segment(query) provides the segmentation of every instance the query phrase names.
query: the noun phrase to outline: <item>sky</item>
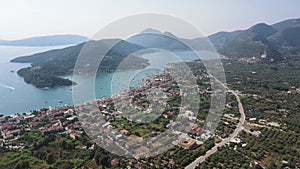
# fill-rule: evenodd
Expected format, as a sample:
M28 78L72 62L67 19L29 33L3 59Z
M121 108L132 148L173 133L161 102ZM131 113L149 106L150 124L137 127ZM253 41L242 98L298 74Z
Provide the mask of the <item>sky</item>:
M272 24L287 19L300 18L300 0L253 0L249 1L241 0L228 0L224 1L216 0L25 0L0 0L0 39L11 40L35 36L51 35L56 34L77 34L91 37L99 30L105 26L121 18L136 14L147 13L159 13L166 14L178 17L192 24L205 35L209 35L221 31L231 31L241 29L245 29L257 23L264 22L268 24Z

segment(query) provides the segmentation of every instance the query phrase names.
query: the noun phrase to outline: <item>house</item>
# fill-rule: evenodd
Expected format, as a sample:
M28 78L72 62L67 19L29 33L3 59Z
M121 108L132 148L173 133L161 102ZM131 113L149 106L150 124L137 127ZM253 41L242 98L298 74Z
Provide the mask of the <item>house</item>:
M129 159L129 164L134 164L135 163L135 159Z
M119 165L119 160L118 159L114 159L112 160L111 161L111 165L114 166Z
M210 133L211 132L205 131L203 131L200 136L201 139L206 140L210 139L212 136Z
M259 121L258 122L262 124L266 124L267 122L267 121L263 119L259 119Z
M72 115L73 117L74 113L74 110L72 109L69 109L63 113L65 114Z
M41 114L37 115L34 119L34 121L41 121L45 120L45 119L47 116L47 114Z
M202 129L199 125L198 127L192 128L192 132L197 133L195 134L200 135L202 131Z
M173 169L177 168L175 161L172 159L170 159L168 167L171 169Z
M6 117L1 117L0 119L0 123L5 123L6 121Z
M66 121L62 123L62 126L68 126L69 123L70 125L70 122L68 121Z
M178 145L179 145L184 148L187 149L191 150L197 147L198 146L196 140L189 138L182 138L184 139L180 139Z
M279 124L275 122L270 122L266 124L269 126L276 127L280 127L280 124Z
M129 131L125 129L121 130L120 132L125 135L130 135L131 134L130 131Z
M69 120L67 121L72 121L77 119L77 117L76 116L72 116L65 119Z
M48 129L42 130L43 135L44 134L55 133L63 132L65 130L60 126L53 126Z
M4 135L3 139L4 137L4 140L10 140L14 139L14 138L13 134L9 134L11 133Z
M8 132L14 136L18 136L20 133L20 129L17 129L15 130L10 131Z
M20 123L20 121L17 117L15 118L10 118L9 117L8 122L12 124L16 124Z
M17 128L17 126L15 125L13 125L9 123L5 123L0 126L0 130L12 130Z
M142 168L143 163L141 162L136 162L138 163L134 166L137 168Z
M33 114L29 114L31 115L24 116L24 120L28 122L28 121L32 121L34 119L35 115Z
M230 117L235 117L235 114L229 114Z
M259 165L260 164L254 161L251 161L250 163L250 167L252 167L254 169L264 169Z
M69 136L73 139L74 139L75 141L76 137L80 137L81 133L81 132L75 130L71 130Z
M239 138L235 138L233 139L229 142L237 144L241 143L241 140Z
M0 139L0 147L4 147L5 145L4 140L2 139Z
M130 141L126 143L125 146L127 149L132 149L137 147L138 146L138 142L136 141Z

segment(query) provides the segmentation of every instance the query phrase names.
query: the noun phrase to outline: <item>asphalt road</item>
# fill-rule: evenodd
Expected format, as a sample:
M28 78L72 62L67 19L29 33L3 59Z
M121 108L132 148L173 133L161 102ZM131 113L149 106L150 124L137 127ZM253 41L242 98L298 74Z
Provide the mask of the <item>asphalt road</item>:
M218 148L223 146L227 143L229 142L237 136L242 129L243 131L243 125L245 122L245 115L244 111L243 106L237 92L234 91L229 89L227 86L214 77L210 75L210 77L211 77L224 87L227 91L227 92L232 93L235 97L238 103L238 106L239 112L241 115L239 122L234 132L224 139L219 143L217 144L212 148L208 151L207 151L205 155L199 157L194 161L184 168L187 169L192 169L199 165L201 163L207 158L213 154L217 152Z

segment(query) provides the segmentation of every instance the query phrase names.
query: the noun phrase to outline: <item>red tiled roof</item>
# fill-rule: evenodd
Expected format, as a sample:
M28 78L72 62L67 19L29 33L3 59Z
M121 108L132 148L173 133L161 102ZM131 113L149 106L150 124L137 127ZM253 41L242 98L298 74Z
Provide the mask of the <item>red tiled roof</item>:
M111 161L111 165L118 165L119 164L119 160L118 159L114 159L112 160Z

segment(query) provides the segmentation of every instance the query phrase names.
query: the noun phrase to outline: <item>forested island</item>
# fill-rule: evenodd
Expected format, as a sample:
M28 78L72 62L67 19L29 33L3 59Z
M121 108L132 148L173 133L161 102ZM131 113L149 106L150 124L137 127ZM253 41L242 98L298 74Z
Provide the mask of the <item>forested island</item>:
M32 63L31 67L25 68L20 69L17 73L22 77L23 77L26 83L30 83L39 88L50 88L59 86L77 84L70 80L62 78L62 76L66 76L72 74L78 57L81 50L84 47L85 43L83 43L78 45L69 47L62 49L58 49L36 54L30 56L18 57L10 62L27 63ZM107 46L112 43L116 43L116 45L108 51L106 56L103 59L98 69L98 73L103 73L114 72L117 68L120 71L135 70L147 67L149 65L148 60L132 55L130 57L126 57L139 50L143 49L143 47L121 40L102 40L98 41L90 41L88 45L93 45L93 49L89 52L94 54L97 58L97 51L106 50ZM122 68L124 69L118 68L120 62L123 62ZM122 61L127 58L125 62Z

